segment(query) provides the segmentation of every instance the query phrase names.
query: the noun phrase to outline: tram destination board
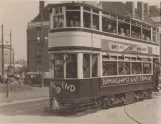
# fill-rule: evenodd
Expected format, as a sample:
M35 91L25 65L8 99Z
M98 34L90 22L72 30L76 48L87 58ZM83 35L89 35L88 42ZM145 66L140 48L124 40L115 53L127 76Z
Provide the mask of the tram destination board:
M101 79L101 87L106 87L116 85L121 85L132 84L143 83L152 82L153 80L153 76L151 75L140 75L138 76L130 76L116 77L105 77Z

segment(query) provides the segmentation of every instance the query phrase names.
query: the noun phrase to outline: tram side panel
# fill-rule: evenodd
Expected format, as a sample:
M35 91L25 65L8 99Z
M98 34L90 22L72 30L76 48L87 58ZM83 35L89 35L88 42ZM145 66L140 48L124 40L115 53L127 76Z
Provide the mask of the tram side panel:
M118 77L114 77L110 78L112 77L101 78L100 81L100 96L106 96L118 94L125 94L125 97L127 100L130 99L128 102L128 104L133 102L134 93L137 91L145 90L154 88L152 87L153 81L153 76L151 75L141 75L139 76Z

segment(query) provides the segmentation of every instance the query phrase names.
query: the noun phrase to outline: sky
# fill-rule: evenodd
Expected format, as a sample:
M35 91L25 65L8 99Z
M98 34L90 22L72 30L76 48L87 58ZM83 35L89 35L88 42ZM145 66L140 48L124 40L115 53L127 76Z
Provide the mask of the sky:
M12 33L12 43L15 53L15 58L16 60L21 59L27 59L27 46L26 42L27 40L26 35L27 23L31 21L38 13L39 9L39 1L37 0L0 0L0 24L2 24L3 22L4 28L4 42L10 41L9 40L9 33L11 29ZM160 0L141 0L144 2L149 4L150 5L159 5ZM56 1L55 0L51 0L49 1L45 1L45 5L49 4L50 3L56 3ZM126 0L125 0L120 0L119 1L126 2ZM111 0L112 1L117 1L119 0ZM0 29L0 34L1 34L1 30ZM1 35L0 36L1 39Z

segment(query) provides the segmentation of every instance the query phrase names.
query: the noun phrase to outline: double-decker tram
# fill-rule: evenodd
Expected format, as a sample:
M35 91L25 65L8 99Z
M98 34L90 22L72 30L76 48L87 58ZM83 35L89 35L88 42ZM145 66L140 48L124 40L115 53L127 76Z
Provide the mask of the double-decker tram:
M136 101L142 100L151 96L152 90L156 80L154 65L159 58L159 32L156 26L152 24L138 19L127 17L121 17L118 15L110 13L102 9L92 6L80 3L63 3L61 4L56 4L51 7L50 20L50 29L48 37L48 41L50 64L50 72L53 76L50 85L50 107L55 110L72 110L77 111L94 107L107 108L120 105L132 103Z

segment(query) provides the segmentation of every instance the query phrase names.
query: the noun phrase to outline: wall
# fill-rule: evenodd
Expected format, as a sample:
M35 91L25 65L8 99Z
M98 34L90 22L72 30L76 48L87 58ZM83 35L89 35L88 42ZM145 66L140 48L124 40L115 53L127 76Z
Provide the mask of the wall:
M38 66L41 66L43 70L43 71L47 72L49 67L48 54L48 47L47 43L43 45L42 54L42 63L40 63L38 62L37 51L39 44L37 44L37 34L39 29L36 27L40 27L40 22L35 22L37 23L30 22L32 23L28 23L27 36L27 61L28 71L31 72L35 72L39 70L37 70ZM45 22L43 26L43 38L47 36L48 35L49 23L47 22Z

